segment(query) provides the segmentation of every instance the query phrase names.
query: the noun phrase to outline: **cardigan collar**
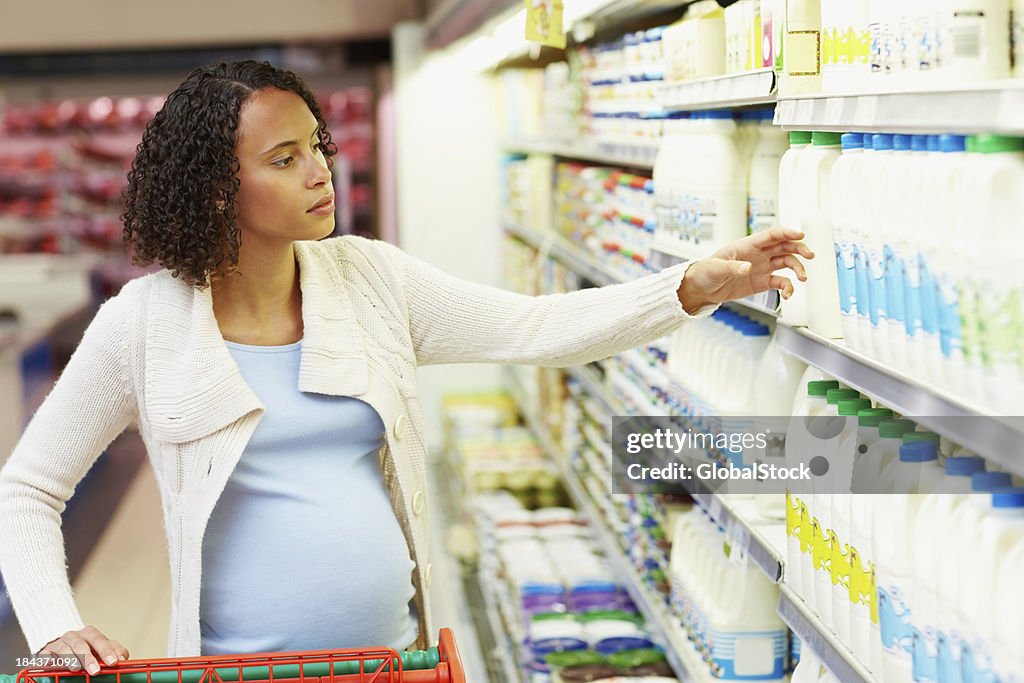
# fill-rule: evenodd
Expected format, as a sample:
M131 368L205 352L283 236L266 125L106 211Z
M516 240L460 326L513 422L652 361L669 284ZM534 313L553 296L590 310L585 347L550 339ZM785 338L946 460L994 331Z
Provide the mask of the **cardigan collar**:
M211 291L189 286L164 271L158 275L150 302L146 342L145 403L154 433L160 440L183 443L204 437L231 424L254 411L263 411L263 405L245 382L222 337L214 315ZM366 393L370 381L364 333L355 320L346 286L340 271L317 242L297 242L293 244L299 268L302 299L303 338L298 385L299 391L329 395L358 396Z

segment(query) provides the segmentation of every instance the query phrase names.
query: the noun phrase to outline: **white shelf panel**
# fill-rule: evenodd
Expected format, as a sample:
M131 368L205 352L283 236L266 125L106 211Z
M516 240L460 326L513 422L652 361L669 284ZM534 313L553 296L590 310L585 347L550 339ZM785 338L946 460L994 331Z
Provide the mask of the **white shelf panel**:
M588 252L559 235L544 233L522 226L509 224L504 227L506 231L554 258L572 271L598 285L606 285L624 282L630 280L625 275L602 263ZM771 316L777 316L779 294L775 290L728 303Z
M674 110L689 110L722 109L737 107L775 104L777 81L775 72L771 67L751 72L686 81L666 82L659 90L659 101L663 108Z
M818 656L840 683L877 683L877 681L855 656L852 651L833 634L807 607L803 600L787 586L780 585L780 598L778 612L783 620L802 641L802 646L808 648Z
M657 142L596 140L579 140L571 142L534 140L535 141L512 141L502 145L506 152L530 154L543 154L613 166L625 166L652 171L658 148Z
M875 94L825 95L794 98L778 98L775 123L785 128L797 130L850 131L904 133L998 133L1024 136L1024 80L990 82L956 90L937 91L933 90Z
M867 395L895 411L997 463L1019 475L1024 475L1024 417L995 416L985 409L939 389L903 376L898 369L879 363L848 348L840 341L823 338L804 328L795 328L779 324L775 336L779 348L808 364L816 366L845 384Z

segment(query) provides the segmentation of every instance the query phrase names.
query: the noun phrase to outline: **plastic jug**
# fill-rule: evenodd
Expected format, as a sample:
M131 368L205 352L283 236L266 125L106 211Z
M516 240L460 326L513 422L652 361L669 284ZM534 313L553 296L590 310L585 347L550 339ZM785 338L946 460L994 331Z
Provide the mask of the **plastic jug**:
M965 501L968 494L972 493L971 474L984 471L984 461L977 456L947 457L944 466L944 478L936 492L925 497L919 509L914 531L919 550L914 557L914 582L917 587L912 618L913 626L913 674L916 681L936 681L938 676L938 562L939 550L946 539L949 521L954 509Z
M864 243L867 250L869 313L871 327L870 348L873 356L884 362L891 362L889 338L888 316L886 308L888 300L886 289L887 284L884 227L890 215L890 210L886 183L892 157L893 135L876 133L873 137L873 155L869 155L866 167L868 194L868 220L862 227Z
M988 492L1012 485L1010 475L1004 472L979 472L972 475L972 494L967 496L965 501L953 510L946 528L948 542L940 547L938 586L938 611L937 680L941 683L963 683L962 652L966 634L963 627L963 613L959 606L964 581L969 574L962 548L972 544L981 521L991 508L991 497L977 494Z
M999 562L1011 547L1024 539L1024 488L1000 488L993 491L991 498L991 508L983 518L975 532L971 555L973 560L966 565L966 575L961 582L962 589L958 603L962 620L964 645L960 656L964 683L994 680L992 653L997 634L994 628L993 615L998 601L1013 600L1019 591L1006 595L999 595L993 591Z
M787 542L786 581L805 601L813 600L813 568L808 568L808 576L804 577L804 559L810 552L812 538L810 520L807 510L807 496L797 490L788 490L786 499ZM819 414L827 405L827 391L840 387L837 380L813 379L802 381L809 377L822 377L822 372L811 366L801 378L805 391L795 399L785 445L786 467L798 466L806 452L809 437L806 431L806 420Z
M834 256L834 242L831 223L832 205L830 178L833 167L841 155L839 133L813 132L812 137L812 147L801 155L797 172L802 184L802 199L799 210L801 228L805 234L805 240L810 250L822 256L807 262L808 282L814 285L807 288L808 327L813 331L827 338L842 338L842 329L840 311L838 278Z
M857 167L863 156L863 135L848 133L841 136L842 154L834 165L831 180L831 216L838 283L842 333L847 345L854 349L859 347L857 336L856 263L856 249L857 241L853 234L854 230L853 216L857 199L855 185Z
M944 472L939 468L937 443L930 441L916 441L902 444L898 461L894 462L887 473L893 482L892 494L875 498L882 506L875 511L874 521L877 593L880 633L883 650L882 680L910 680L912 676L913 629L912 622L916 587L913 581L913 554L918 547L916 536L916 516L924 496L910 494L931 493L939 490Z
M782 129L774 126L769 124L759 126L756 144L753 148L749 167L747 229L752 234L781 224L778 215L780 172L781 160L789 148L788 136Z
M1019 683L1024 680L1024 653L1019 644L1024 641L1024 622L1021 618L1019 602L1010 600L1001 600L996 603L994 617L996 639L993 649L993 672L996 679L1004 683ZM997 595L1010 595L1019 590L1020 574L1020 567L1024 565L1024 542L1018 542L1006 552L1004 557L1000 558L998 573L994 589Z
M801 229L801 197L804 187L798 172L801 156L810 148L812 133L794 131L789 134L790 147L783 156L779 167L779 224L784 227ZM779 320L792 326L806 326L808 321L807 294L805 283L800 281L791 269L782 269L780 274L790 279L794 288L793 295L788 299L782 301Z

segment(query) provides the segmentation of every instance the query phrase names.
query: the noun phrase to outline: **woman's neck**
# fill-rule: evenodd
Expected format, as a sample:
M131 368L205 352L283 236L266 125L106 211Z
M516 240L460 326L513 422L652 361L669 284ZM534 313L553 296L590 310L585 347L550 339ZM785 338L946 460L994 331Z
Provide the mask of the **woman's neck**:
M301 297L298 265L290 247L287 253L269 254L240 254L237 273L214 283L212 290L214 312L222 335L226 340L255 345L277 345L295 342L302 338Z

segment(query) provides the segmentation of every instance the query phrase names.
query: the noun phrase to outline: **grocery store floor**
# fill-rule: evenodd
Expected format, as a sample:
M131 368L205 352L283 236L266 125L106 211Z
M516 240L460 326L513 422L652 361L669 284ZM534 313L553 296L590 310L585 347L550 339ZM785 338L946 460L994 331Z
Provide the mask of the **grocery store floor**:
M166 543L162 525L159 496L151 468L147 465L139 435L129 432L118 439L98 463L94 473L65 522L69 567L77 601L84 619L127 646L133 658L165 657L170 612L170 586ZM458 562L444 550L446 523L442 510L434 505L431 512L433 581L431 587L435 627L452 627L470 681L483 682L487 679L470 613L463 601ZM0 629L0 647L4 665L25 654L27 646L12 617ZM96 539L96 528L102 531Z

